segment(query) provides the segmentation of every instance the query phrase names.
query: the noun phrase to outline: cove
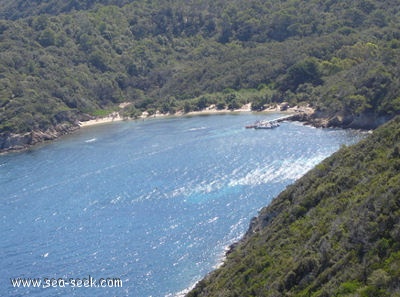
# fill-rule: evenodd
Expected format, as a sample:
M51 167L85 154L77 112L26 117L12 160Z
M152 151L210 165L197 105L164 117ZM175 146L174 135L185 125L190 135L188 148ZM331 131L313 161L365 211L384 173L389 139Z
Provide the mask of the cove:
M268 130L248 130L244 126L260 119L272 119L282 116L278 114L259 115L244 113L234 114L156 119L140 122L129 121L87 128L47 145L24 152L0 156L0 225L1 296L177 296L220 263L226 247L239 239L247 229L251 218L289 184L300 177L319 162L339 149L341 145L349 145L360 140L364 136L357 131L313 128L294 122L283 122L280 127ZM90 277L97 279L119 278L123 287L76 287L70 283L62 287L13 287L10 278L28 278L73 280Z

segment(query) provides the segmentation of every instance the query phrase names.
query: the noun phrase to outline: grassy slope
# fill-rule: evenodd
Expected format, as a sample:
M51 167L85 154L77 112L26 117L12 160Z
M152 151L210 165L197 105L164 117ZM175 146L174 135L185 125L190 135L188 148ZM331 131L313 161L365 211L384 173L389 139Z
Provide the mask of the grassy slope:
M188 296L321 296L400 296L400 117L376 130L371 136L352 147L345 147L324 161L283 192L252 221L250 228L245 237L228 255L224 265L199 283Z

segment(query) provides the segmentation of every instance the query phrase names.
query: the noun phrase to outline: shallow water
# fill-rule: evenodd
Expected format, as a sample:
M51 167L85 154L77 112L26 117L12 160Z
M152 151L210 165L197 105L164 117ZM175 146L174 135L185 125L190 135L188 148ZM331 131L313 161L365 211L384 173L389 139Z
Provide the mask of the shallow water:
M87 128L48 145L22 153L0 156L0 237L0 296L174 296L197 281L219 263L227 246L240 238L247 228L250 220L265 205L288 185L344 144L351 144L363 137L359 132L307 127L297 123L284 123L278 128L270 130L247 130L244 126L261 118L278 118L280 114L256 115L250 114L186 117L152 120L141 122L121 122L108 125ZM123 288L72 288L71 284L55 288L14 288L9 278L88 278L89 274L92 278L121 278Z

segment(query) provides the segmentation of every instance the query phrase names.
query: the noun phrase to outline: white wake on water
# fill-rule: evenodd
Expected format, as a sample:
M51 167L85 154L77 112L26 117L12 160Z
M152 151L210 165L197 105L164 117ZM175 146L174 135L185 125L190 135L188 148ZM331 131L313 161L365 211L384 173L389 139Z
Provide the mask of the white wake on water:
M242 186L258 186L270 183L278 183L286 181L294 181L298 179L320 162L326 157L323 153L308 158L300 157L296 158L292 157L284 160L278 160L268 164L257 164L246 166L247 168L240 167L233 170L230 174L224 175L214 172L210 172L209 178L204 180L193 180L189 182L160 195L159 191L153 190L134 199L130 202L136 202L146 200L184 197L186 201L188 200L193 202L206 200L208 195L218 194L227 189Z
M281 182L287 180L296 180L299 178L316 165L323 160L325 156L321 155L318 155L313 157L305 159L304 158L294 159L290 159L284 160L280 165L278 161L276 161L264 167L258 167L252 170L242 177L232 179L229 183L229 186L252 186L276 182Z

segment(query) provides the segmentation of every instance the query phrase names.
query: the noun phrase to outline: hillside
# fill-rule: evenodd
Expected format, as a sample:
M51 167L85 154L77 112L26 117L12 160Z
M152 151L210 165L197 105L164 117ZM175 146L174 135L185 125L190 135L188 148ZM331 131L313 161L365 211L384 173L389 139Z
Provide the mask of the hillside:
M19 0L2 0L0 4L0 18L13 20L26 17L41 15L43 14L56 15L73 11L86 10L93 8L97 5L113 5L122 6L132 1L129 0L54 0L50 1L46 0L37 0L33 1Z
M255 296L259 297L264 296L363 296L400 296L400 116L378 129L363 141L351 147L344 147L321 163L275 198L269 206L261 210L257 218L253 219L243 240L231 248L222 267L213 272L198 284L188 297L213 296Z
M314 117L328 119L324 124L351 127L374 128L400 112L399 81L400 42L399 9L398 1L359 0L348 2L337 0L310 1L284 0L277 2L272 0L232 1L215 0L189 1L184 0L164 1L93 0L81 1L5 1L0 1L0 150L9 149L19 143L23 145L54 137L78 128L78 122L94 116L102 116L116 110L128 117L136 117L146 110L151 114L158 110L165 113L169 112L199 110L211 104L232 109L252 101L254 110L262 110L266 106L285 101L291 104L311 104L317 111ZM131 102L123 111L117 107L121 102Z

